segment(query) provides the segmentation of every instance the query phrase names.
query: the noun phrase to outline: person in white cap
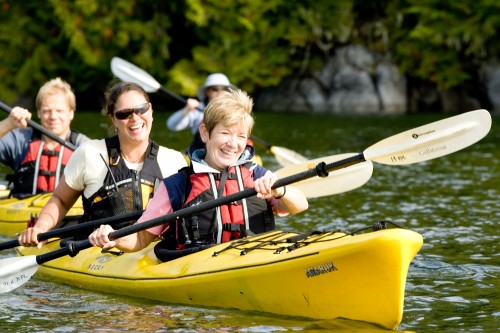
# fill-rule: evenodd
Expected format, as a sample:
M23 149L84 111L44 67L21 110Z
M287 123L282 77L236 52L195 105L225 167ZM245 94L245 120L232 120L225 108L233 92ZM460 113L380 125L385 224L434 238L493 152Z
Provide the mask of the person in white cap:
M229 88L235 88L235 86L231 84L227 76L221 73L215 73L207 76L205 84L198 89L198 96L199 100L192 98L187 99L185 107L177 111L167 119L166 124L168 129L174 131L178 131L190 128L194 136L194 139L190 146L190 152L192 148L198 147L202 142L198 132L199 126L203 118L203 110L209 102L220 95L225 90Z

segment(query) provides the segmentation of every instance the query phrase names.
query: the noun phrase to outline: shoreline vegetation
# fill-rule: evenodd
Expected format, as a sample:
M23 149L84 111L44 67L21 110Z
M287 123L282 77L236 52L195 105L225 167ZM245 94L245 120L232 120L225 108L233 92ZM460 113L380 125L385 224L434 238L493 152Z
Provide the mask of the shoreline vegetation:
M138 1L119 0L111 2L62 0L43 2L4 2L0 9L0 62L2 99L13 105L30 106L40 84L51 78L62 77L74 87L79 109L98 108L101 95L109 81L114 79L108 64L112 57L119 56L144 68L169 89L184 97L193 97L208 73L225 72L232 83L251 94L262 108L284 112L337 113L359 114L364 112L377 113L463 112L481 108L498 112L500 108L500 93L496 88L500 79L498 29L500 18L499 4L493 1L396 1L392 0L372 2L358 0L324 1L305 0L298 2L279 0L271 2L260 0L244 3L209 1L200 2ZM179 106L176 100L163 97L162 101L174 110Z

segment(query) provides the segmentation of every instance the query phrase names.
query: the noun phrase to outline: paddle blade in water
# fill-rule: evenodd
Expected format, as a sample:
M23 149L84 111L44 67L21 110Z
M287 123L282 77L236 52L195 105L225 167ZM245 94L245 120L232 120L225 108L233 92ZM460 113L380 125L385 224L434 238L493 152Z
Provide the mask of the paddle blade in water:
M274 154L276 159L280 165L284 166L288 166L301 163L308 161L305 157L292 150L282 147L273 146L270 148L270 152Z
M4 259L0 260L0 293L5 293L15 289L27 282L36 272L39 266L36 260L36 256L27 256L23 257L16 257Z
M421 162L444 156L465 148L475 143L487 135L491 127L492 122L490 113L485 110L476 110L438 121L416 128L403 132L385 139L371 146L364 151L365 160L371 160L382 164L397 165L409 164Z
M140 68L129 62L118 57L113 57L111 61L111 69L114 75L121 80L125 82L131 82L139 84L146 92L151 93L157 92L162 86L149 74Z
M307 198L314 198L332 195L350 191L363 186L371 178L373 170L373 165L371 161L366 161L348 167L332 171L329 174L326 178L315 177L303 180L293 184L293 186L301 190ZM318 158L294 165L285 167L275 172L279 178L285 177L315 168L318 163L323 162L327 164L342 160L357 155L352 153L341 154Z

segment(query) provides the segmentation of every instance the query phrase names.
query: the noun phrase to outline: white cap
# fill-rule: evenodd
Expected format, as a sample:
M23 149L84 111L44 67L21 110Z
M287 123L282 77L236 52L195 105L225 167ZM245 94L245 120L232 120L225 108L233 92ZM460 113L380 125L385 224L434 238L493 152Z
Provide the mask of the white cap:
M208 75L206 79L205 84L198 89L198 97L202 102L205 98L205 90L207 87L214 86L223 86L228 87L235 88L235 86L231 84L227 76L221 73L215 73Z
M215 73L207 76L205 83L204 88L206 88L210 86L215 86L219 85L229 87L227 86L232 86L231 85L227 76L221 73Z

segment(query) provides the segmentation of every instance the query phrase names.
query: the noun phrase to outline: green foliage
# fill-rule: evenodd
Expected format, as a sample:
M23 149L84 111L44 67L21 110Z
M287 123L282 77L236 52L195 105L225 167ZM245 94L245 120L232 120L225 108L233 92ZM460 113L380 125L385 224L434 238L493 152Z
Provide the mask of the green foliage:
M482 62L497 58L499 52L500 2L490 0L480 1L474 0L448 1L436 0L407 0L405 1L394 1L389 8L387 24L394 28L391 35L391 42L394 58L403 72L436 83L438 87L444 90L457 86L469 79L471 74L477 71Z
M460 85L484 62L499 57L500 2L496 0L383 0L373 1L351 0L252 0L182 0L162 1L140 0L63 0L29 1L1 0L0 5L0 73L3 79L0 83L1 98L9 102L21 95L34 96L42 83L58 75L71 83L76 92L96 92L96 102L112 76L109 65L112 57L119 56L138 65L172 90L184 95L194 95L208 73L219 72L226 73L233 83L251 93L259 89L280 84L289 75L310 75L324 64L338 47L359 42L374 50L391 56L405 74L433 82L443 90Z
M0 73L9 79L0 81L0 89L7 100L12 100L18 93L26 93L34 97L40 85L48 79L59 76L71 83L75 90L80 92L95 88L101 92L112 77L109 67L110 60L113 56L122 55L138 63L155 66L162 66L165 58L170 58L168 47L170 38L167 32L170 27L170 22L164 12L165 7L159 2L135 0L118 1L80 0L51 0L35 2L4 1L0 13Z
M187 78L189 68L198 73L196 81L200 84L209 72L223 72L228 75L231 81L241 88L251 92L256 88L277 85L287 76L298 71L307 72L318 68L337 43L347 41L352 26L351 13L351 1L312 1L256 0L252 1L188 0L186 18L191 21L201 42L192 46L192 57L174 65L169 72L172 80L171 87L187 94L193 94L197 85Z

